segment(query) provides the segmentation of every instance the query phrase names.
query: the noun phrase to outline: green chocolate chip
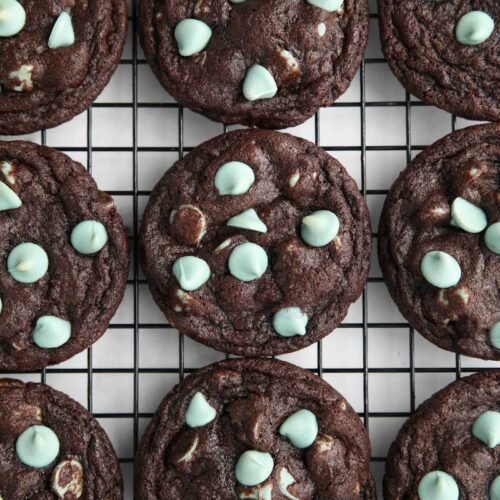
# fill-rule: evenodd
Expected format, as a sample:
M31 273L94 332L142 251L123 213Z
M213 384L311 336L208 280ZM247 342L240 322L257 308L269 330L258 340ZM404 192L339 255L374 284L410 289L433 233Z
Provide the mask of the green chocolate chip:
M461 275L461 269L459 264L455 258L446 252L440 251L430 251L422 259L420 267L422 274L429 283L439 288L449 288L454 286L460 281Z
M497 349L500 349L500 320L493 325L489 332L489 338L491 345Z
M492 482L490 486L490 500L500 500L500 476L499 474Z
M106 244L108 240L108 235L105 227L101 222L93 220L87 220L81 222L74 227L71 234L71 243L75 250L82 254L89 255L99 252Z
M186 413L186 424L192 428L205 426L213 420L217 414L216 410L208 403L205 397L201 392L195 393L188 406Z
M455 226L460 228L469 233L478 233L484 230L487 225L487 218L485 212L480 208L461 197L457 197L452 203L451 208L451 216L452 218L451 223Z
M334 12L340 10L343 4L343 0L306 0L309 4L319 8L328 12Z
M471 11L461 17L456 26L455 31L456 40L460 43L466 45L477 45L482 43L490 37L494 30L495 24L493 18L485 12L479 11Z
M496 254L500 254L500 222L496 222L488 227L485 233L484 239L487 247L490 251Z
M71 16L66 12L62 12L57 19L52 29L51 33L49 37L48 46L50 49L54 49L63 47L67 47L73 45L75 41L75 35L72 23Z
M280 427L279 431L281 435L289 439L293 446L302 449L311 446L314 442L318 433L318 425L316 417L312 412L306 409L301 409L289 416Z
M51 349L52 348L57 348L65 344L69 339L71 335L71 324L69 321L53 316L42 316L37 320L35 328L32 334L33 341L38 347Z
M420 500L458 500L459 496L459 489L457 484L453 477L445 472L436 470L428 473L421 479L418 485L418 495Z
M4 211L18 208L22 206L22 203L20 199L14 191L4 183L0 181L0 211Z
M326 24L324 23L319 23L317 27L317 32L320 38L321 38L325 35L326 31Z
M16 0L0 0L0 37L10 37L19 33L24 27L26 20L26 13L22 5Z
M193 291L201 287L205 283L207 282L211 274L209 266L204 260L194 256L185 256L176 260L173 266L173 273L175 276L182 289L186 291Z
M59 440L54 431L47 427L42 425L35 425L26 429L16 440L16 452L20 461L26 465L36 468L42 468L47 466L53 462L59 453Z
M229 3L238 4L243 3L247 1L248 0L228 0L231 2Z
M265 224L259 217L257 213L254 209L248 209L235 216L231 217L227 222L227 225L233 227L250 230L263 233L267 233L267 228Z
M47 254L43 248L33 243L22 243L14 248L10 253L7 260L7 264L8 270L11 275L16 281L27 284L36 282L46 274L49 262Z
M243 84L243 95L250 102L262 99L268 99L274 97L278 91L277 86L273 76L267 69L259 64L254 64L247 72Z
M492 411L486 411L475 420L472 427L472 434L490 448L494 448L500 444L500 412Z
M251 167L244 163L237 161L232 161L222 165L217 171L214 180L214 184L220 195L239 195L247 193L255 180L255 175Z
M266 270L268 265L268 259L267 254L263 248L256 244L247 242L239 245L234 248L231 253L228 262L229 269L232 275L242 281L247 282L260 278Z
M308 322L308 316L297 307L288 307L281 310L274 314L273 321L273 329L281 336L286 337L290 337L298 335L302 336L306 334L306 329Z
M337 216L333 212L326 210L319 210L303 218L301 226L301 238L309 245L315 247L320 247L325 246L335 239L338 233L340 224Z
M212 30L207 24L199 20L193 19L184 19L177 24L174 33L175 38L177 42L180 55L184 57L188 57L203 51L208 44L212 36Z
M271 454L254 450L247 450L239 458L236 464L235 471L236 478L239 483L245 486L254 486L263 482L271 475L274 467L274 461Z

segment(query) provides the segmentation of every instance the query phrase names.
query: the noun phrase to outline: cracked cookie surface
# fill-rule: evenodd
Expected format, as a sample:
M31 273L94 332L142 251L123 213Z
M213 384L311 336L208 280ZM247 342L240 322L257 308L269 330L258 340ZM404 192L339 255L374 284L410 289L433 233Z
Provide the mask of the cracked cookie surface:
M127 29L127 8L125 0L46 0L42 1L20 0L27 19L23 27L16 35L0 37L0 134L16 135L29 133L58 125L69 120L89 107L106 86L118 63L124 46ZM75 41L70 45L60 42L61 46L49 48L49 40L56 22L62 13L69 13Z
M345 0L337 11L328 12L303 0L248 0L244 2L231 2L227 0L199 0L195 2L183 0L141 0L139 13L141 41L149 63L163 86L181 104L214 120L226 123L240 123L267 128L285 128L301 123L314 114L320 107L332 104L347 88L359 67L367 41L368 27L368 8L366 0ZM211 39L202 51L189 57L180 57L174 33L179 22L191 18L204 22L212 31ZM278 88L276 96L251 102L245 99L242 88L246 73L256 63L269 70Z
M378 254L384 277L392 297L405 317L416 330L429 340L444 349L485 359L500 360L500 350L491 339L490 333L496 323L500 321L500 256L486 246L484 229L473 234L451 223L453 202L458 198L464 199L481 209L485 217L487 228L500 221L500 123L470 127L448 135L419 154L401 174L390 190L381 216L378 237ZM429 251L444 251L458 261L462 275L456 285L441 289L426 281L421 270L422 259Z
M96 420L79 404L64 394L44 384L26 383L11 379L0 379L0 496L7 500L71 500L79 498L83 500L119 500L123 497L121 473L117 457L107 436ZM16 452L16 442L21 433L32 426L46 426L54 432L59 442L59 452L53 462L41 468L27 466L22 462Z
M87 348L103 334L123 297L128 273L128 243L122 221L110 196L98 190L95 182L83 166L56 150L26 142L0 142L0 199L4 201L5 191L14 192L21 204L8 208L3 205L0 214L0 258L3 264L0 274L0 297L2 305L0 317L0 367L5 370L30 370L61 362ZM9 268L8 260L13 250L23 243L38 245L48 256L48 269L36 282L23 283L16 279ZM108 240L100 250L90 255L85 255L76 250L71 241L72 230L83 220L98 221L104 225ZM70 323L71 333L67 342L55 348L42 348L34 342L33 334L41 317L54 317ZM41 329L42 336L58 334L59 325L50 322L50 328Z
M271 355L300 349L329 334L344 318L350 305L358 298L367 279L371 242L370 224L366 205L357 185L338 161L310 142L277 132L253 130L233 132L213 139L198 147L168 171L154 189L142 221L140 244L143 267L154 298L172 325L196 340L222 351L240 355ZM316 247L305 242L301 234L301 221L314 211L327 210L335 213L339 221L338 232L332 241ZM249 243L260 252L257 256L268 263L253 262L257 267L262 264L261 274L245 282L232 267L235 251ZM190 291L175 275L176 265L183 256L205 261L205 268L199 269L198 278L209 269L209 278ZM245 193L221 196L217 186L221 165L243 163L247 166L235 178L235 182L247 181ZM287 337L277 334L275 327L276 313L288 308L299 308L303 315L295 319L308 318L307 327L296 335ZM228 225L229 219L243 214L248 225Z
M393 72L403 85L410 92L425 102L439 107L464 118L479 120L498 121L500 117L500 3L495 0L378 0L381 37L383 51ZM470 11L481 11L492 17L496 27L488 39L478 45L465 45L456 40L456 26L460 19Z
M288 363L270 359L262 360L240 359L217 363L195 372L168 394L154 416L141 441L135 467L135 497L140 500L213 498L224 499L265 498L282 499L299 498L303 500L341 498L347 500L375 498L374 482L369 470L370 448L368 437L360 419L342 396L317 376ZM251 487L241 486L235 476L235 465L239 456L249 449L271 454L274 461L273 470L265 481ZM307 409L315 415L318 425L318 433L312 445L303 449L298 448L278 431L281 425L291 414L301 409ZM201 393L215 412L210 422L200 427L189 427L185 422L187 409L195 393Z

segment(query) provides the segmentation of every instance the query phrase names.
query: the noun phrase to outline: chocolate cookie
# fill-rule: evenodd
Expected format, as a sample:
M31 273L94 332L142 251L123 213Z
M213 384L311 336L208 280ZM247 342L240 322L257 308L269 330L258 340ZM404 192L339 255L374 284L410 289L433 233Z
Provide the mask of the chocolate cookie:
M128 244L122 221L110 196L98 190L94 181L83 166L56 150L26 142L0 142L0 258L3 263L0 273L0 370L29 370L64 361L92 344L104 333L123 296L128 272Z
M347 89L359 66L366 46L368 29L368 8L366 0L196 0L140 0L139 25L142 44L149 63L163 86L181 104L214 120L228 124L239 123L267 128L286 128L301 123L311 116L322 106L330 105Z
M259 130L243 130L220 136L198 147L169 170L154 189L143 218L140 239L143 267L155 300L173 326L197 340L222 351L240 355L273 355L303 348L330 333L343 319L351 303L358 298L367 279L371 241L370 226L367 208L356 184L337 160L313 144L286 134Z
M125 0L0 0L0 134L26 134L45 128L53 127L69 120L89 107L106 86L118 63L123 49L127 28L127 8Z
M95 419L79 404L67 396L44 384L25 383L12 379L0 379L0 498L7 500L68 500L80 498L86 500L122 500L122 479L118 460L106 434Z
M453 133L429 147L415 158L393 185L386 200L380 221L378 242L379 258L384 277L392 297L407 320L426 338L444 349L486 359L500 360L500 123L470 127Z
M500 62L498 56L500 45L500 3L496 0L378 0L378 8L383 52L393 72L407 90L423 101L467 119L496 121L500 119Z
M362 422L344 398L329 385L315 375L285 362L274 360L237 359L213 364L194 373L167 395L149 425L140 443L135 466L135 496L138 500L214 498L267 499L372 499L376 497L373 479L369 470L370 444Z
M498 452L500 443L500 371L492 370L467 377L451 384L424 402L403 426L389 452L384 480L384 499L389 500L418 500L445 499L449 500L468 499L473 500L488 499L495 500L500 497L500 456Z

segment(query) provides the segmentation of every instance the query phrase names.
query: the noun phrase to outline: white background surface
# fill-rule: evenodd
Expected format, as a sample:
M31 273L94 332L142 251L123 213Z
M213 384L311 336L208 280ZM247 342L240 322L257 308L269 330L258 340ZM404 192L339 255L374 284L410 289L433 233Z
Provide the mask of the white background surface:
M370 40L364 72L359 72L348 90L335 105L319 112L319 143L340 160L362 188L362 153L366 152L366 187L374 234L372 267L365 295L367 337L363 338L363 298L353 305L341 328L322 342L323 377L347 398L362 418L367 414L374 459L371 467L380 485L387 449L414 404L418 404L456 377L457 356L439 349L415 333L413 364L410 360L410 330L387 293L375 255L377 221L387 189L406 164L406 134L411 134L412 156L453 129L451 114L422 104L412 97L408 122L406 93L381 59L375 1L371 0ZM132 460L134 452L134 412L138 412L139 436L162 398L179 380L179 337L176 331L166 326L162 315L154 304L144 283L134 283L132 270L126 296L107 333L92 349L46 372L46 382L71 396L93 412L109 434L123 465L127 499L132 499ZM129 38L122 62L111 82L92 109L66 124L46 132L46 144L59 149L86 165L92 162L92 173L101 189L111 191L131 237L134 229L134 198L133 69L133 27L131 21ZM165 171L179 156L179 108L147 107L153 103L174 103L155 80L138 47L137 90L139 107L137 115L138 159L137 165L138 221L150 190ZM189 148L223 132L223 126L184 109L184 147ZM224 358L222 354L184 338L185 370L194 369ZM318 369L318 345L281 357L307 369ZM315 142L315 120L310 120L289 132ZM462 375L481 367L500 365L461 357ZM141 327L134 330L134 289L137 285L138 323ZM41 373L17 375L23 380L41 381ZM22 138L42 143L41 132ZM457 118L456 129L471 123ZM137 381L137 406L134 402L134 381ZM365 103L361 100L363 79L365 83ZM361 127L366 127L366 142L362 138ZM411 398L411 386L415 392L415 400ZM170 147L178 151L161 151ZM366 395L369 406L363 406ZM372 150L383 145L385 150ZM92 124L89 136L87 124Z

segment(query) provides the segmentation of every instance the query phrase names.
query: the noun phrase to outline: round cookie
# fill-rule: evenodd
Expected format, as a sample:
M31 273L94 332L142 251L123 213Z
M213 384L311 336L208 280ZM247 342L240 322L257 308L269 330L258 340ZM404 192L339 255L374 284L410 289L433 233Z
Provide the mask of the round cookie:
M374 483L369 469L370 451L369 439L360 419L343 397L324 381L307 371L284 362L270 359L239 359L216 363L195 372L166 396L149 425L141 441L135 463L135 499L144 500L190 498L290 499L299 498L303 500L341 498L347 500L376 498Z
M462 499L497 499L500 492L500 457L498 450L500 431L500 371L492 370L469 376L453 383L435 394L421 405L405 423L391 447L388 455L384 480L384 496L385 500L416 499L425 500L440 499L455 500Z
M394 183L387 197L380 221L378 243L378 255L384 277L392 297L405 317L416 330L433 343L447 350L485 359L500 360L500 294L500 247L495 248L494 243L500 244L500 232L496 231L500 217L500 123L471 127L452 133L429 147L415 158Z
M498 60L498 52L500 45L500 3L496 0L378 0L382 49L392 71L406 89L423 101L465 118L476 120L500 121L500 66Z
M47 500L57 499L66 500L79 498L119 500L123 498L122 478L118 460L107 435L92 415L74 400L44 384L26 383L11 379L0 379L0 406L2 410L0 418L0 498L6 499Z
M285 128L304 122L322 106L329 106L346 90L360 65L366 45L368 30L368 6L366 0L199 0L195 2L184 0L141 0L139 6L139 25L142 44L149 63L165 89L181 104L214 120L229 124L238 123L265 128Z
M110 196L98 190L94 181L83 166L56 150L26 142L0 142L0 259L3 263L0 274L0 369L5 370L32 370L63 361L88 347L103 334L123 297L128 273L128 244L122 221Z
M310 142L277 132L258 130L241 130L217 137L198 147L170 169L154 189L142 220L140 243L143 267L155 300L173 326L196 340L222 351L239 355L273 355L303 348L327 335L342 321L351 303L358 298L367 279L371 241L370 224L366 205L355 182L337 160Z
M125 0L46 0L42 1L14 0L1 0L0 8L0 134L18 135L57 126L87 109L107 85L119 61L124 46L127 29L127 6Z

